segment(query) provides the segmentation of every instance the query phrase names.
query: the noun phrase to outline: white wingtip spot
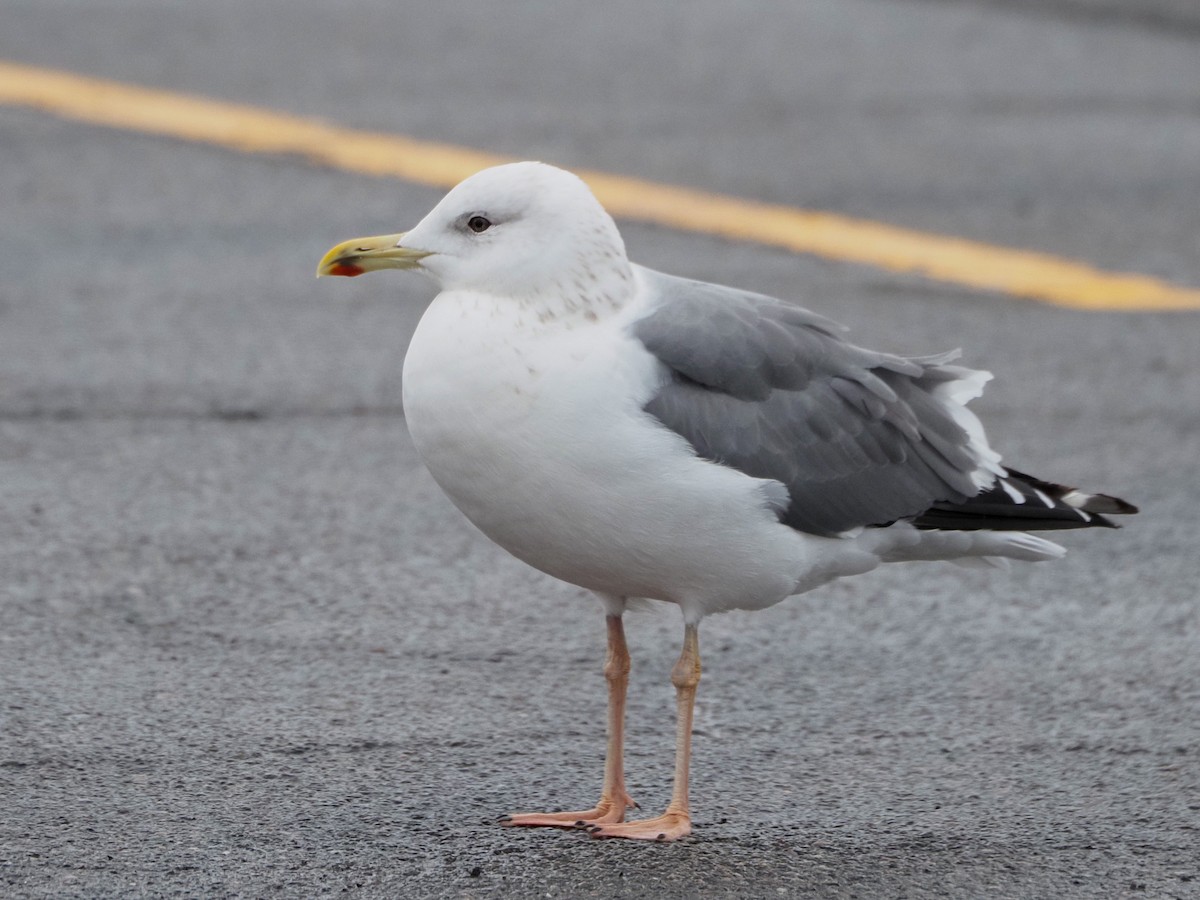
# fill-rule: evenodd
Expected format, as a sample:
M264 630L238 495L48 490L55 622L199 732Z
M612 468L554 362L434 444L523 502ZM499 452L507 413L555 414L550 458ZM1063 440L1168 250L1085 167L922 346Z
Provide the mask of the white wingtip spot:
M1022 494L1005 479L999 479L999 483L1014 504L1021 505L1025 503L1026 497Z
M1085 507L1087 503L1093 496L1072 488L1072 490L1063 495L1061 499L1063 503L1076 509L1081 510Z

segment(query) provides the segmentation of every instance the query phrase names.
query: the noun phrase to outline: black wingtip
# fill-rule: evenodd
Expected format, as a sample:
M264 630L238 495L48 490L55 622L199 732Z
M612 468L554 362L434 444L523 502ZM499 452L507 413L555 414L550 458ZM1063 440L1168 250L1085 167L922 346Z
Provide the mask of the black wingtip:
M1136 514L1140 512L1138 507L1122 499L1108 495L1098 494L1091 496L1083 507L1084 511L1097 513L1121 515Z
M1087 493L1074 488L1046 481L1013 469L1007 469L1005 474L991 487L961 503L936 503L913 521L918 528L965 530L1053 530L1098 527L1115 529L1121 527L1106 516L1136 514L1139 508L1123 500L1109 495Z

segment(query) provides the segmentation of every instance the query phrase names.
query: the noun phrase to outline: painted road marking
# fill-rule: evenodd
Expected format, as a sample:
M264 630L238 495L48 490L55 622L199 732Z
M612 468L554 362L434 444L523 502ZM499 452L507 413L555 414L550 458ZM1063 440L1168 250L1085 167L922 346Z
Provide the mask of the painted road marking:
M1106 271L1082 263L1035 252L997 246L828 213L742 199L598 172L580 172L609 211L618 218L664 225L674 229L757 243L837 260L921 275L935 280L980 290L999 292L1078 309L1141 311L1200 309L1200 289L1175 285L1147 276ZM216 145L242 152L291 155L352 172L395 178L439 188L449 188L479 169L513 160L471 149L350 128L260 108L136 86L59 71L0 61L0 104L31 108L64 118L110 127Z

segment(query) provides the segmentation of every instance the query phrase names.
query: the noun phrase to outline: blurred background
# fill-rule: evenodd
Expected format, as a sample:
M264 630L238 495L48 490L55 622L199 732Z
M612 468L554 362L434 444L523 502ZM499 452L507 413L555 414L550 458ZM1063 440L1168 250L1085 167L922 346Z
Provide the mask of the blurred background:
M434 288L416 277L314 281L315 262L336 241L413 225L444 193L430 186L72 120L16 102L0 108L0 796L0 892L13 896L440 896L493 894L943 896L1189 896L1200 882L1200 762L1195 459L1200 450L1199 312L1075 310L838 261L619 219L632 259L660 269L790 298L851 326L854 341L908 354L964 347L966 363L998 374L976 407L1007 462L1043 476L1125 496L1145 510L1120 533L1067 535L1068 560L993 577L946 567L890 568L757 613L706 621L693 794L698 838L666 849L603 844L575 834L502 832L489 820L516 807L587 806L595 797L603 749L602 617L594 600L511 561L472 530L424 474L404 431L399 379L406 342ZM508 2L4 0L0 61L243 104L361 129L897 225L1200 287L1200 7L1190 0L808 0L758 3ZM629 764L632 793L650 810L669 793L676 613L669 609L633 619Z

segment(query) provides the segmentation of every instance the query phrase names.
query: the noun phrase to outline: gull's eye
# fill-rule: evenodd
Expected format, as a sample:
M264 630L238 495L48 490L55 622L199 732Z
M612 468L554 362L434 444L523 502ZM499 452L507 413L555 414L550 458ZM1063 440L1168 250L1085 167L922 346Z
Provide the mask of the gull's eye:
M492 222L483 216L475 215L470 218L467 223L468 228L476 234L484 232L492 226Z

